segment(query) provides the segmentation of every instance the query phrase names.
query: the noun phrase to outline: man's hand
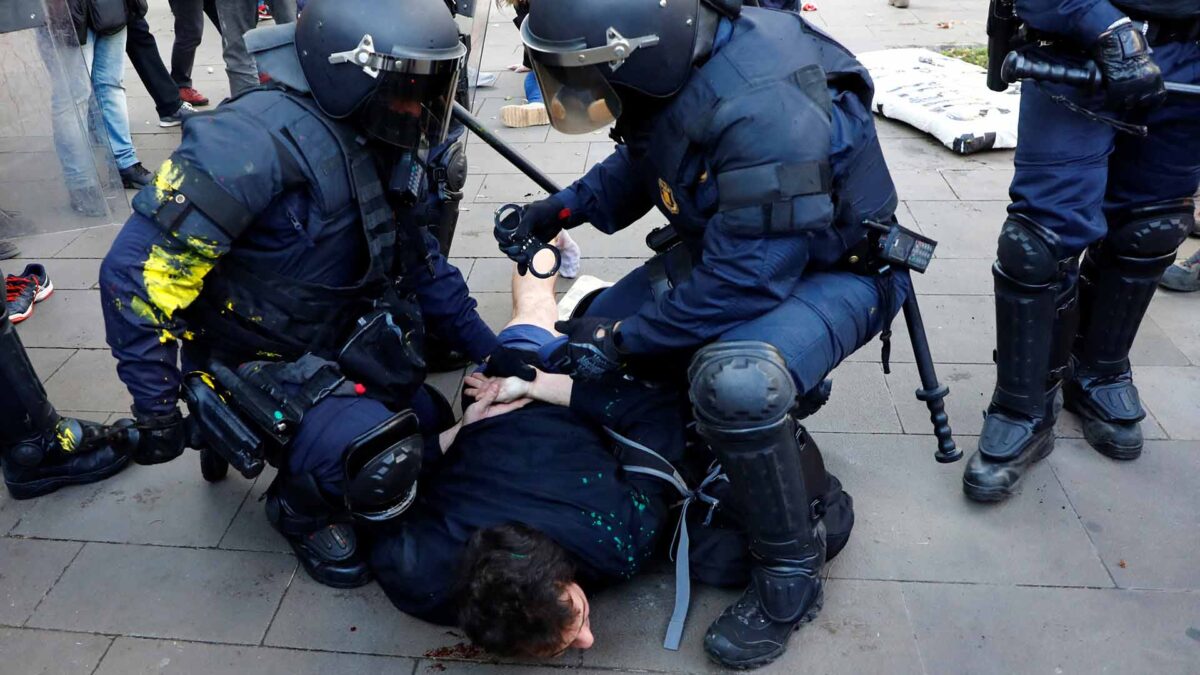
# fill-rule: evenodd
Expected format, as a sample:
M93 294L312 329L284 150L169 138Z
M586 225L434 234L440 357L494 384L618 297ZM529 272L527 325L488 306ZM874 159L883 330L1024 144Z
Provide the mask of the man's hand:
M553 352L550 358L556 369L579 379L598 379L618 369L622 362L617 327L619 322L609 319L594 317L581 317L565 321L560 321L555 324L555 329L567 336L567 342Z
M525 381L515 378L507 378L490 381L476 397L476 401L465 409L461 423L462 426L467 426L481 420L501 415L519 409L532 401L528 398L518 398L503 402L499 400L502 383L512 381L521 382Z
M504 378L509 377L515 377L527 381L533 381L536 375L536 370L527 362L525 357L529 352L504 346L497 346L486 359L486 370L489 376Z
M138 444L133 455L134 462L143 465L150 465L164 463L174 459L183 453L186 443L186 435L182 414L177 409L165 414L148 414L133 410L138 431Z
M517 377L493 377L479 373L470 373L464 380L464 393L468 396L477 400L490 389L495 389L495 403L509 403L524 398L531 398L535 378L524 379Z
M1161 70L1151 57L1149 46L1143 34L1127 19L1123 19L1101 34L1095 48L1095 60L1104 77L1106 99L1109 106L1121 110L1153 107L1162 103L1166 96Z

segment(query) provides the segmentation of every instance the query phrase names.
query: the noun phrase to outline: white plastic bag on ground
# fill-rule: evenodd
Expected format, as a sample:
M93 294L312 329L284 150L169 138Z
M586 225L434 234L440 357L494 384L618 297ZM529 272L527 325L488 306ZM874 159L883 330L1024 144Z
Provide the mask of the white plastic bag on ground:
M986 69L926 49L905 48L866 52L856 55L870 73L875 85L874 111L886 117L903 122L932 135L947 147L962 155L991 149L1014 148L1017 141L1020 84L1011 85L1006 92L998 93L986 88Z

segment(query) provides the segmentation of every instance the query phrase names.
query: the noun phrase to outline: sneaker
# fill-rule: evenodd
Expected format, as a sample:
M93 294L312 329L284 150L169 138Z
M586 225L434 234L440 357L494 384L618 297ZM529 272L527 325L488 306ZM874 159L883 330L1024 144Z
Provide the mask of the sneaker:
M150 184L153 180L153 176L139 161L133 165L119 170L124 188L137 190Z
M549 124L548 113L546 107L543 103L527 103L525 104L503 106L500 110L501 121L506 127L515 128L522 128Z
M192 87L181 87L179 90L179 95L182 101L193 106L206 106L210 103L209 99Z
M165 116L161 116L159 120L159 126L165 128L179 126L187 119L198 112L189 102L183 101L175 113Z
M1165 289L1181 292L1193 292L1200 291L1200 249L1185 260L1174 264L1166 270L1159 283Z
M579 275L581 259L581 249L569 234L567 230L563 230L560 234L555 243L560 252L560 261L559 276L566 279L574 279Z
M10 259L19 255L20 251L16 244L15 244L10 241L0 239L0 260Z
M14 324L22 322L31 316L34 310L34 305L43 301L52 295L54 287L43 265L37 264L28 264L23 275L7 275L6 280L6 307L9 314L9 320Z
M468 69L468 82L472 87L485 88L489 88L494 86L498 80L498 74L491 72L482 72L470 67Z
M257 9L257 15L258 21L270 20L273 18L268 7L267 7L266 3L260 2Z

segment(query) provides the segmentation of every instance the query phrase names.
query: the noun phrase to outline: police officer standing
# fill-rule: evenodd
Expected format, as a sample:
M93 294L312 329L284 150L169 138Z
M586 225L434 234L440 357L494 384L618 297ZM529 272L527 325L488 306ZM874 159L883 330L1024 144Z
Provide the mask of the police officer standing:
M750 587L709 628L703 644L710 658L730 668L759 667L782 655L792 632L821 609L825 545L818 482L826 478L818 449L802 435L795 414L798 396L818 391L826 374L891 320L909 287L907 274L874 276L845 269L851 262L866 263L867 221L893 222L897 198L880 149L870 111L873 88L867 72L848 51L795 14L708 0L658 2L533 0L521 33L545 99L552 126L565 133L585 133L615 122L616 151L567 189L526 207L519 229L547 243L562 229L587 222L608 233L623 229L657 206L683 242L668 255L638 269L593 300L584 316L558 325L568 342L553 358L577 377L601 377L640 361L666 362L674 355L694 356L687 374L699 433L717 454L733 486L756 563Z
M381 520L412 501L412 484L424 449L422 440L449 425L448 408L424 387L424 332L503 372L505 353L477 313L460 273L445 260L422 218L429 149L444 141L465 48L445 4L437 0L311 0L298 23L275 29L288 32L266 63L271 84L248 91L184 125L181 144L133 202L134 211L102 264L100 281L108 341L119 362L118 373L132 394L140 438L134 460L149 465L177 458L189 441L178 405L180 390L179 343L185 372L223 367L244 374L303 420L283 451L279 475L268 492L267 513L315 580L343 588L368 582L368 570L358 550L349 512L369 512ZM364 475L365 492L352 479Z
M963 488L976 501L998 501L1010 497L1026 470L1053 450L1053 428L1060 405L1082 417L1085 438L1096 450L1113 459L1133 460L1142 452L1143 440L1139 423L1145 416L1130 369L1129 351L1159 280L1193 226L1193 196L1200 181L1200 98L1166 96L1163 79L1200 84L1200 4L1193 0L1086 0L1017 0L1016 13L1054 62L1077 67L1092 58L1103 76L1103 89L1096 93L1029 81L1022 87L1019 135L1009 214L1001 230L994 269L997 326L997 383L975 454L964 471Z

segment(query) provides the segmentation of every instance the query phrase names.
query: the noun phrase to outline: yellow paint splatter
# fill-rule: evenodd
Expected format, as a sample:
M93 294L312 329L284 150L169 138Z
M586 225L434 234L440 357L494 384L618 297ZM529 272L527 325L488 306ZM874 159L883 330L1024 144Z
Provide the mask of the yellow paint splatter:
M177 310L188 307L198 296L202 288L204 276L211 270L215 263L214 258L202 255L191 249L173 253L158 246L152 246L149 256L143 265L143 280L150 303L164 314L167 319L171 318Z
M67 419L61 419L58 424L56 430L56 439L61 450L66 453L70 453L76 450L78 438L73 427Z
M182 184L184 177L182 170L174 164L172 159L168 158L160 167L154 178L155 196L156 200L160 202L166 201Z

